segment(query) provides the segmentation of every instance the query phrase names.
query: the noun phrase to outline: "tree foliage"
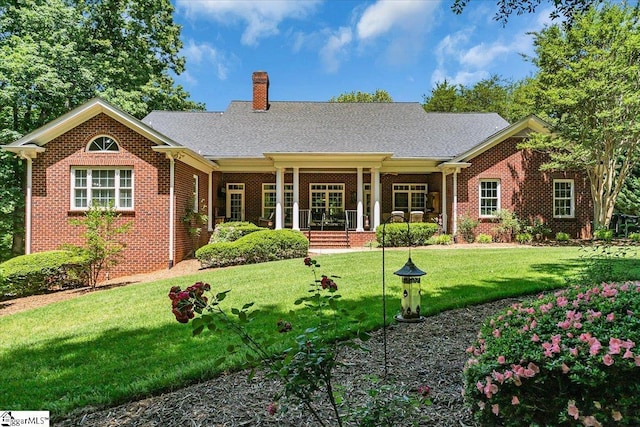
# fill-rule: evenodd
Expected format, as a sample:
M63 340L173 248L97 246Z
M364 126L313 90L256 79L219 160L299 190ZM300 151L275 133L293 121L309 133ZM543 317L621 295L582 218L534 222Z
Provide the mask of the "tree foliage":
M184 59L179 53L182 45L179 38L180 27L173 22L173 8L169 0L22 0L0 2L0 128L0 144L8 143L36 129L96 96L100 96L140 119L153 109L187 110L202 109L202 105L189 100L189 96L171 77L184 71ZM19 238L23 217L23 168L19 161L3 152L0 160L0 253L7 253L5 230L14 230ZM14 255L22 248L14 239Z
M453 85L446 80L437 84L429 96L425 95L423 107L427 112L496 112L510 122L515 122L528 115L536 112L530 95L531 89L531 79L526 79L514 83L507 81L496 75L480 81L473 86Z
M337 97L332 97L328 102L339 102L346 103L350 102L363 103L379 102L384 103L389 102L393 102L393 100L389 93L385 90L377 89L375 92L369 93L359 91L355 91L341 94Z
M571 21L574 15L587 10L590 5L600 3L601 0L497 0L496 4L498 9L494 17L495 20L500 22L505 26L511 14L521 15L527 13L534 13L540 5L546 3L551 4L553 8L550 14L551 19L562 18L567 21ZM461 14L471 0L454 0L451 9L456 14Z
M640 48L640 35L638 23L638 11L627 6L607 5L599 9L592 8L582 15L576 15L571 26L552 25L534 35L536 57L532 60L538 67L536 101L547 113L546 119L551 122L554 132L550 135L538 135L523 146L548 152L551 160L542 167L548 170L583 170L589 178L594 208L594 228L608 226L617 197L631 171L640 161Z

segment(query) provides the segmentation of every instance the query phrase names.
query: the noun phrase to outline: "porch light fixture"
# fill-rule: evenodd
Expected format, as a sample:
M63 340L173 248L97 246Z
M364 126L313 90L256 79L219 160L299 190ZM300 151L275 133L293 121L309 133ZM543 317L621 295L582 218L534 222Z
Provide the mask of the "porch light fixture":
M390 217L386 219L382 225L382 289L383 299L382 303L383 309L383 336L384 358L384 377L386 377L388 372L388 358L386 332L387 326L386 301L385 260L385 245L386 225L390 222L394 222L398 220L406 222L407 226L407 239L409 250L409 257L403 268L393 273L402 278L402 288L403 292L401 306L402 307L401 314L395 315L395 320L399 322L410 323L414 323L426 320L421 314L421 291L420 287L421 277L427 273L416 266L411 259L411 240L410 225L408 221L404 218L404 214L393 213Z

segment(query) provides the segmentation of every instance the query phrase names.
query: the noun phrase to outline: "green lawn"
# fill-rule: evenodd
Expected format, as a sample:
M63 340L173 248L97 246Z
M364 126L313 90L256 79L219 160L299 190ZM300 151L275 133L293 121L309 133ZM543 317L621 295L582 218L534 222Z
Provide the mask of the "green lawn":
M313 278L312 271L299 259L204 271L196 275L99 291L77 298L9 316L0 317L0 370L2 377L0 392L0 408L15 410L49 410L55 418L79 407L111 405L171 389L214 376L222 369L232 369L237 361L230 357L222 367L215 367L213 361L225 353L228 345L237 341L233 336L204 334L196 338L191 338L190 327L175 322L167 295L171 286L178 285L184 288L199 280L210 283L215 291L232 290L222 306L229 308L253 301L261 312L250 326L257 335L277 334L275 324L280 317L292 321L295 333L279 336L282 350L298 332L315 322L300 306L293 305L294 299L305 295ZM566 277L576 273L581 261L579 249L570 247L513 247L494 249L415 249L410 253L415 264L428 273L422 280L422 307L427 315L448 309L516 295L528 294L563 286ZM371 329L382 327L382 266L381 251L374 251L318 256L320 273L340 276L337 282L343 308L369 313L364 327ZM400 304L400 280L392 273L404 266L408 251L387 249L386 257L387 314L392 318Z

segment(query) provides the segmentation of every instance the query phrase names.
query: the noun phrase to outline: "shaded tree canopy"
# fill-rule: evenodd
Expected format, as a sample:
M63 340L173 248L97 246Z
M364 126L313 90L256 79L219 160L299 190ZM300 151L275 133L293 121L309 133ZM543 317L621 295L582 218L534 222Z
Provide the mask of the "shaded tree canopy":
M375 92L371 93L356 91L341 94L337 97L332 97L328 102L345 102L343 103L352 102L364 103L377 102L393 102L392 98L388 92L384 90L378 89Z

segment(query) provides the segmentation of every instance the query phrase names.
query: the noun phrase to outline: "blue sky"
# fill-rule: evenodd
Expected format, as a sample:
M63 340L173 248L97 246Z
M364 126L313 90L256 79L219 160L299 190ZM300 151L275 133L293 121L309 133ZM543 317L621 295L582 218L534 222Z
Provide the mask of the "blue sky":
M372 1L318 0L245 1L241 0L172 0L175 7L174 20L182 26L183 54L186 58L186 71L175 79L191 94L193 100L205 103L208 111L224 111L231 100L251 100L251 76L254 70L268 71L270 81L270 101L327 101L332 97L351 91L373 92L377 89L386 90L397 102L423 102L424 95L430 93L435 84L446 79L451 83L469 85L495 74L508 79L518 80L534 73L534 67L521 56L533 54L532 36L526 33L539 30L550 23L548 10L540 9L534 14L511 17L505 27L493 19L496 11L496 0L472 0L461 15L455 15L450 8L452 0L376 0Z

